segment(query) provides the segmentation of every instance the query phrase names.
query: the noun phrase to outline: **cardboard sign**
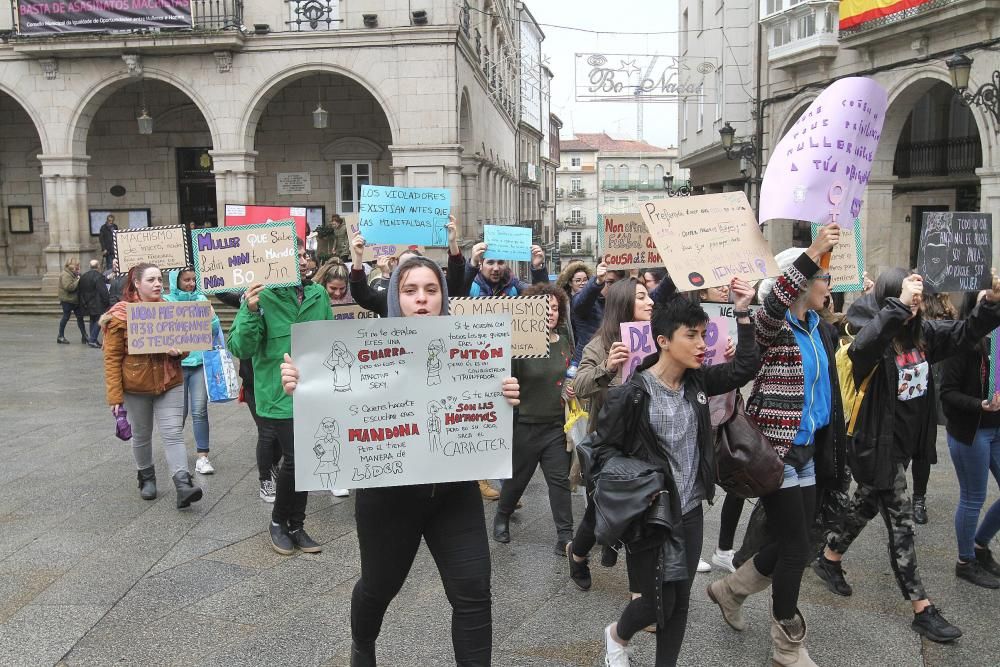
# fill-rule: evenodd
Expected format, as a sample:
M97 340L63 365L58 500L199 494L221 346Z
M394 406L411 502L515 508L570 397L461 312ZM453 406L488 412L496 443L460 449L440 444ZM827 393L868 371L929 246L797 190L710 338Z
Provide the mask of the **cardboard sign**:
M191 231L192 241L195 248L195 262L197 289L206 294L243 290L256 283L271 287L300 285L301 281L299 271L297 239L292 222L219 228Z
M728 284L733 277L754 281L781 274L771 250L754 217L749 203L743 191L707 195L671 198L641 203L641 214L672 278L681 292Z
M528 227L524 227L500 225L483 225L484 241L487 245L487 249L484 255L484 259L499 259L515 261L531 261L532 229Z
M831 292L846 292L863 291L864 285L863 275L864 271L864 257L862 243L863 233L860 224L860 220L855 220L851 229L841 229L840 241L830 254L829 274L831 275ZM823 225L813 224L811 232L814 241Z
M718 316L716 317L711 317L706 326L706 330L705 341L708 347L706 351L703 366L710 366L723 363L725 362L725 352L728 346L729 338L732 337L736 342L736 336L730 336L728 323L725 317Z
M369 311L358 305L351 304L347 305L336 305L332 306L333 320L353 320L374 319L379 317L377 313Z
M307 220L307 208L302 206L275 206L227 204L225 208L224 226L239 226L265 224L293 220L295 224L295 233L303 243L306 236Z
M451 190L440 188L412 188L365 185L361 189L361 199L359 209L359 231L367 242L377 244L391 244L438 246L446 246L448 217L451 209Z
M846 77L826 87L779 142L767 164L760 191L760 222L781 218L820 224L837 223L848 229L860 215L864 194L881 134L888 103L887 90L870 78Z
M181 225L134 229L120 229L114 232L114 244L115 256L118 261L118 269L120 273L125 273L134 266L141 263L155 264L161 271L176 270L189 266L188 231Z
M512 319L512 338L511 349L513 358L547 358L549 354L549 337L547 324L549 297L545 295L538 296L496 297L455 297L449 299L449 309L452 316L510 315Z
M603 214L598 218L599 242L601 250L601 259L610 270L620 270L661 266L663 262L658 249L652 239L640 214Z
M511 374L511 318L507 316L469 316L465 317L422 317L298 323L292 326L292 355L301 373L294 396L295 490L385 487L511 477L513 409L502 396L502 381Z
M206 301L190 301L186 302L136 302L127 304L127 330L128 354L146 354L165 353L172 349L180 351L205 351L213 348L212 321L214 314L210 303Z
M723 321L726 323L727 343L728 337L732 338L734 342L738 342L738 325L734 314L735 308L733 304L722 304L718 303L702 302L700 305L705 312L710 316L710 320L718 322L717 324ZM752 315L761 309L761 306L753 305L749 307Z
M992 253L992 216L988 213L966 212L928 212L924 214L917 260L917 272L923 277L925 289L929 292L944 292L977 291L990 288L992 283L990 270Z
M619 373L621 385L629 380L634 372L647 356L656 352L655 344L650 322L625 322L620 324L621 341L627 346L629 354Z
M383 257L399 257L404 251L414 249L418 251L422 254L426 254L425 246L413 245L391 244L370 244L366 237L364 249L362 256L362 261L367 262L376 261ZM342 216L347 226L349 244L352 244L354 239L359 235L360 228L357 214L346 214Z

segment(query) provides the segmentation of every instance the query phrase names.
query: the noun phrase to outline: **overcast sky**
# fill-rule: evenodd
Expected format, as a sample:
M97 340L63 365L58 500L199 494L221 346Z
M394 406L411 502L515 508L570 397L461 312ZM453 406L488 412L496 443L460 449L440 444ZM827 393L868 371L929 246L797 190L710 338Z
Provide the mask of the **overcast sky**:
M568 138L575 132L606 132L615 138L637 139L637 105L632 103L575 102L574 54L596 52L609 53L678 55L678 35L634 35L593 34L553 27L559 25L611 32L676 31L679 23L677 3L650 0L526 0L526 4L545 34L542 50L554 75L551 108L564 122L561 137ZM644 139L650 143L664 147L677 145L677 106L673 104L647 103L644 108Z

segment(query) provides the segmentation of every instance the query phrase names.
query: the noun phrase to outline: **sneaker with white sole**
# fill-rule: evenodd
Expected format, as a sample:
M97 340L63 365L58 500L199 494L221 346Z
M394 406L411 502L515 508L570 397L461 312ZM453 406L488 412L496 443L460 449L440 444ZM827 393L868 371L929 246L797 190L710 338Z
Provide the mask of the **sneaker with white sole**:
M711 562L718 567L729 572L735 572L735 568L733 564L733 559L735 555L735 550L722 550L717 548L711 558Z
M697 570L698 573L706 573L711 571L711 565L703 559L699 559Z
M623 646L613 639L611 635L611 625L605 627L606 654L605 659L605 667L631 667L631 646Z
M214 474L215 469L209 460L207 456L199 456L196 461L195 470L196 473L206 475Z
M276 486L272 479L260 480L259 486L260 484L259 496L262 500L269 503L275 503Z
M338 498L349 497L350 493L348 489L332 489L331 492L333 496Z

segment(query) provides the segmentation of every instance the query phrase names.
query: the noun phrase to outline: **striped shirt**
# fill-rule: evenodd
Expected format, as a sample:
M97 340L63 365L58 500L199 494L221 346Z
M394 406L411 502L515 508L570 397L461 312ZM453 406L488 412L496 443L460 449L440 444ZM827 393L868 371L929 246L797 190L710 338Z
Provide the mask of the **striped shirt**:
M696 508L706 496L699 478L700 453L698 446L698 422L694 409L684 395L684 389L673 390L665 386L650 370L642 371L642 378L650 396L649 415L651 429L664 456L670 464L671 472L679 494L682 512L686 513Z

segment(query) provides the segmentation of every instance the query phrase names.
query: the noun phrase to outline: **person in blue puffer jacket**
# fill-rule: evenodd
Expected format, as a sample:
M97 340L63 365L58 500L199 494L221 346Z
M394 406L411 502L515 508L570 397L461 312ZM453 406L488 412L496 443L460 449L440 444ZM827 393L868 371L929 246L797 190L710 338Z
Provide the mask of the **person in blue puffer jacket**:
M466 266L465 283L467 296L473 297L522 296L527 286L515 276L505 260L501 259L483 259L488 247L484 241L474 245L471 262ZM531 272L532 284L548 282L548 275L545 265L545 253L539 245L531 245Z
M195 471L200 474L213 474L215 470L208 457L209 453L210 428L208 418L208 397L203 366L202 351L191 351L182 363L184 394L184 421L190 410L197 452ZM207 297L196 289L196 276L193 268L186 268L179 271L169 271L169 279L170 293L162 295L165 301L208 301ZM219 317L213 314L212 328L213 340L222 335Z

